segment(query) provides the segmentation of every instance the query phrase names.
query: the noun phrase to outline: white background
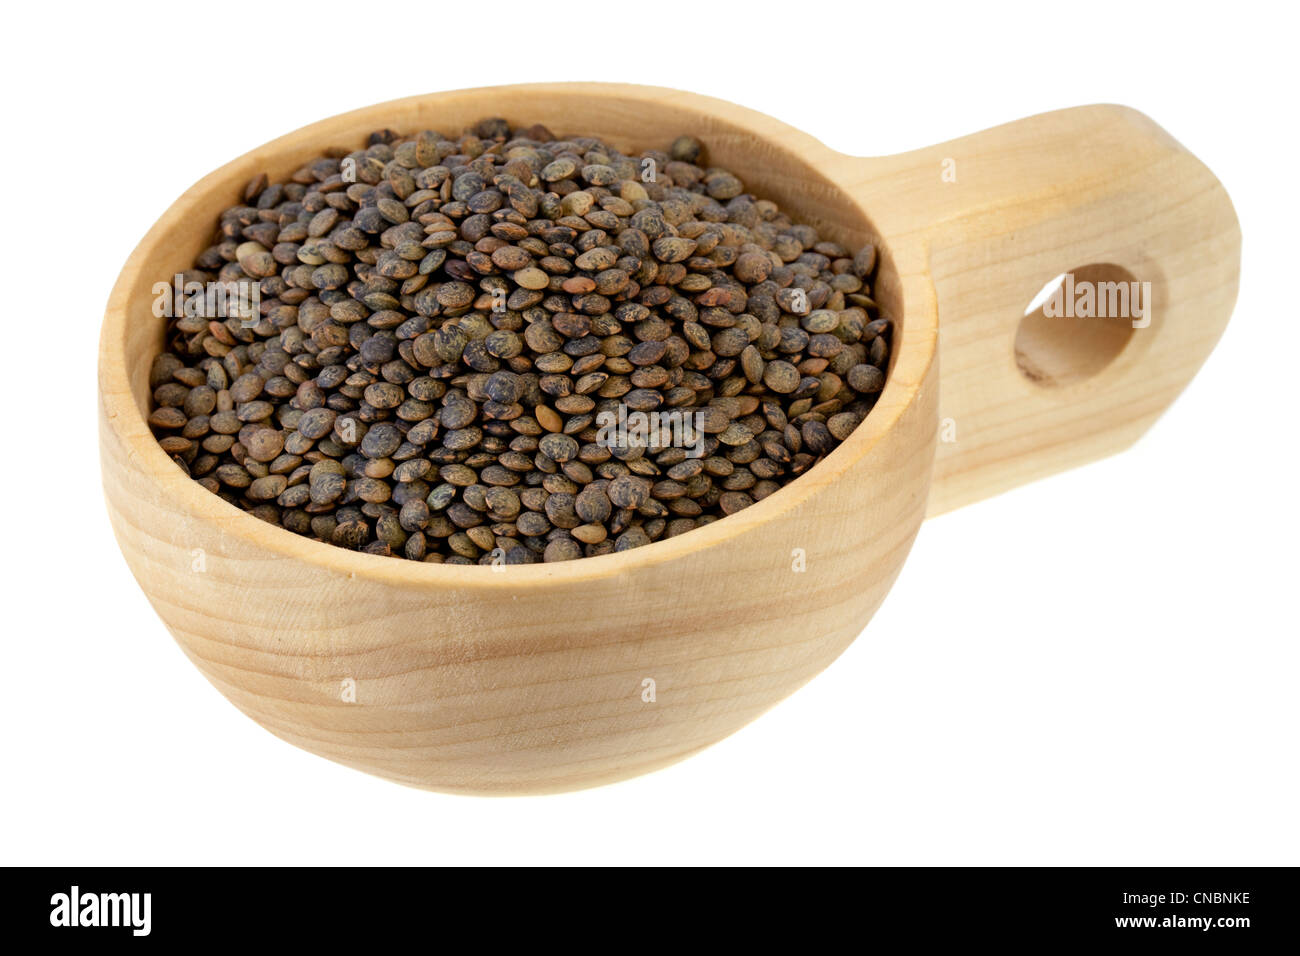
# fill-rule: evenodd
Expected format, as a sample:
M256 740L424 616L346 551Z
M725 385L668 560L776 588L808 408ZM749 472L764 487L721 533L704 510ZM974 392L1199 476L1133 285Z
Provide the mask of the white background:
M1297 201L1294 28L1242 3L1212 7L1093 3L1056 14L1045 4L608 4L588 30L581 3L558 14L503 3L409 4L416 26L396 27L399 4L340 4L314 27L301 3L21 5L6 11L2 252L6 315L1 444L5 536L0 862L45 864L464 863L1300 864L1297 627ZM1054 108L1115 101L1144 110L1210 166L1232 194L1245 236L1240 297L1230 328L1194 383L1132 451L926 523L899 581L866 632L825 674L749 728L687 762L638 780L561 797L479 799L418 792L340 767L284 744L235 711L184 658L126 571L103 511L95 447L95 350L103 304L120 266L154 219L193 181L237 155L299 125L388 98L460 87L546 80L623 80L687 88L768 112L851 154L876 155L918 147ZM688 16L681 33L668 26L674 9Z

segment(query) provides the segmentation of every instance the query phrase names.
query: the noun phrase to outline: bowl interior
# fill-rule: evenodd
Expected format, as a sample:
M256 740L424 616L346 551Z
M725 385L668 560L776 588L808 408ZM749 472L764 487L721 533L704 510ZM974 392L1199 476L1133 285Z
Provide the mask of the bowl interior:
M271 181L283 181L304 163L329 149L360 149L371 131L388 127L403 135L430 128L451 136L487 116L503 116L515 127L543 123L558 137L588 135L600 137L625 152L666 148L677 135L691 134L705 143L707 164L725 167L741 177L747 191L775 202L795 220L816 227L821 235L854 250L869 241L877 244L879 264L872 291L884 314L895 323L890 360L891 373L908 349L902 287L889 251L864 209L822 171L836 155L813 138L768 117L708 98L655 88L586 84L469 90L404 99L361 109L304 127L228 163L193 186L162 217L137 249L110 300L101 359L101 377L118 368L126 374L132 408L109 409L131 419L115 423L157 474L175 473L167 483L191 502L203 495L229 511L238 511L184 477L152 440L146 422L150 404L149 367L162 345L167 319L153 315L153 285L185 270L214 237L219 212L239 201L244 184L264 171ZM262 541L301 558L304 544L317 551L312 557L324 561L346 557L364 562L353 566L409 565L414 572L433 567L379 556L353 554L241 515L228 523L246 520ZM834 460L863 454L888 425L881 411L905 405L893 391L904 387L891 375L877 408L851 437L807 474L822 472ZM565 564L614 564L631 558L652 559L671 542L711 533L737 519L733 516L702 529L627 552ZM807 473L745 511L751 521L790 503L806 483ZM482 568L445 567L438 570L473 574Z

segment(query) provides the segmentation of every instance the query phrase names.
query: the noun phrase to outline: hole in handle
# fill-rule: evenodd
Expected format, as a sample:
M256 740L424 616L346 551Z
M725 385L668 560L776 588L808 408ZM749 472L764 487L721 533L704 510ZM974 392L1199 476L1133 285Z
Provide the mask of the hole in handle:
M1094 263L1073 269L1050 280L1031 301L1018 325L1014 345L1016 363L1021 373L1032 382L1043 387L1059 387L1078 383L1099 373L1125 349L1135 330L1150 324L1150 284L1139 282L1130 271L1112 263Z

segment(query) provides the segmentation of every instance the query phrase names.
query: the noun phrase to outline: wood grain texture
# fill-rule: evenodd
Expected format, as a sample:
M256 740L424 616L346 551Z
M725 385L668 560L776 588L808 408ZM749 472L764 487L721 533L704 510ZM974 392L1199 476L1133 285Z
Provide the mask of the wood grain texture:
M594 786L664 766L732 733L827 667L866 625L900 570L928 506L940 410L960 418L957 448L939 451L937 502L956 504L1124 446L1168 402L1204 358L1231 304L1224 275L1191 277L1232 252L1231 211L1213 179L1147 121L1111 107L1052 114L916 153L870 161L845 157L769 117L720 101L671 90L598 84L561 84L462 91L385 103L304 128L237 159L194 186L165 213L129 259L109 301L101 340L99 409L104 487L112 524L132 571L175 638L211 682L247 714L287 741L339 762L418 787L479 794L540 793ZM812 471L749 509L695 532L620 554L545 566L443 567L348 552L266 525L203 490L170 462L146 427L149 363L161 344L164 320L153 317L151 285L185 267L206 243L214 219L255 173L283 176L327 146L355 147L372 128L456 130L487 115L544 123L560 134L595 133L624 148L660 147L684 131L703 139L713 162L738 172L750 188L851 247L874 238L883 250L877 297L898 326L890 376L878 406L855 433ZM1077 400L1002 373L1014 350L1003 303L1013 302L1014 319L1045 278L1104 251L1110 260L1160 279L1168 315L1144 346L1137 337L1102 373L1123 393L1113 398L1083 390ZM1073 131L1107 130L1131 151L1100 170L1088 156L1021 148L1053 132L1059 148ZM1183 177L1182 191L1155 198L1139 166L1159 160ZM934 165L949 149L959 158L959 192L946 191ZM939 371L940 306L944 311L944 376ZM646 677L657 685L654 703L641 699ZM1110 240L1101 215L1121 217ZM354 704L340 694L347 680L355 682Z
M1201 367L1226 326L1237 295L1241 239L1235 212L1223 187L1207 168L1146 116L1125 107L1106 105L1070 109L1034 117L911 153L876 159L841 158L828 174L866 207L896 257L926 259L940 306L941 416L955 440L939 442L930 503L934 515L1127 448L1152 425ZM1015 346L1023 312L1046 281L1065 271L1095 283L1129 278L1150 284L1150 324L1144 328L1085 318L1040 319L1026 340L1031 350L1018 356ZM1062 373L1097 368L1076 376Z

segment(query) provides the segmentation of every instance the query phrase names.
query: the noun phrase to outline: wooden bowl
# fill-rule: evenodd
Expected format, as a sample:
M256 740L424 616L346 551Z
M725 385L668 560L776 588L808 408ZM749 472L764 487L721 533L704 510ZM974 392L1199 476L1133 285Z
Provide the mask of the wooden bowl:
M1228 320L1236 294L1240 239L1232 205L1212 174L1149 119L1124 107L1094 106L1046 114L916 152L870 159L848 157L769 117L714 99L666 89L600 84L562 84L479 89L408 98L362 109L308 126L244 155L201 180L168 209L129 258L107 304L99 361L101 456L108 509L122 552L159 615L196 666L240 709L284 740L338 762L414 786L478 794L562 791L605 783L663 767L731 734L820 672L862 631L898 574L923 517L1122 449L1148 428L1204 361ZM704 140L710 161L739 173L749 189L851 248L873 239L882 250L876 297L896 326L891 370L878 405L850 438L807 474L744 511L704 528L624 553L557 564L493 568L442 566L349 552L263 523L206 491L168 460L146 425L149 363L162 346L164 320L152 315L153 285L186 268L209 240L218 214L256 173L282 178L327 147L356 148L373 129L455 131L491 114L548 126L560 135L596 134L625 149L663 147L682 132ZM1078 279L1148 281L1149 323L1022 314L1045 281L1068 270Z

